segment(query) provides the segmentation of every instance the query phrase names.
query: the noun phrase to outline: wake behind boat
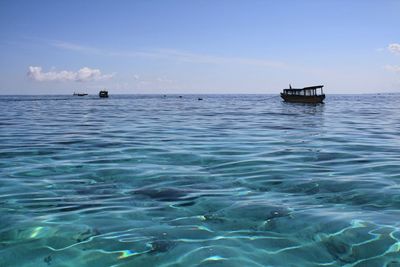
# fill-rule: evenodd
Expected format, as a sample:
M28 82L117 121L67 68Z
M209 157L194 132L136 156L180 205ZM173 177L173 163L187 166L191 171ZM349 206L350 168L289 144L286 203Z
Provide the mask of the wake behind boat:
M280 94L282 98L283 98L285 102L289 102L310 103L322 103L325 98L325 94L323 92L323 85L313 86L296 89L292 88L290 84L288 89L284 89L282 93Z

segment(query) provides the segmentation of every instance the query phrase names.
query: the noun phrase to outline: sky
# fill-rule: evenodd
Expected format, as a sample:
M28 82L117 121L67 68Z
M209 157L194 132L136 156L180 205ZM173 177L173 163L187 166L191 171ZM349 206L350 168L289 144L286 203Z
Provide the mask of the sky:
M178 93L182 94L215 93L274 94L291 85L295 88L323 84L326 93L369 93L400 92L400 0L303 0L284 0L280 1L264 0L125 0L114 1L102 0L35 1L1 0L0 5L0 94L70 94L78 92L96 93L105 87L113 94L161 94Z

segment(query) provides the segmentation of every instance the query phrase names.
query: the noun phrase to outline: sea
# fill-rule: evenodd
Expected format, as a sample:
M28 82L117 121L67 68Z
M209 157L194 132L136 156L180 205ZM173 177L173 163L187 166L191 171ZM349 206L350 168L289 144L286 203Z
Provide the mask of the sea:
M276 95L111 95L106 100L95 96L0 96L0 266L8 267L137 266L187 267L194 266L258 267L265 266L373 266L400 267L400 94L328 95L323 105L285 103Z

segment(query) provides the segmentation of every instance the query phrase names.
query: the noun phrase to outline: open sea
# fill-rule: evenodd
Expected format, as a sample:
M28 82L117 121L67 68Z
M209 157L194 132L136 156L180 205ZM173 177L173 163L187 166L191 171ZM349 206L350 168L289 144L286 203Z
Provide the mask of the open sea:
M0 96L0 267L136 266L140 267L155 266L169 267L212 266L240 267L249 266L377 266L400 267L400 94L366 95L327 95L325 103L316 105L285 103L276 95L182 95L112 95L107 99L100 99L96 96Z

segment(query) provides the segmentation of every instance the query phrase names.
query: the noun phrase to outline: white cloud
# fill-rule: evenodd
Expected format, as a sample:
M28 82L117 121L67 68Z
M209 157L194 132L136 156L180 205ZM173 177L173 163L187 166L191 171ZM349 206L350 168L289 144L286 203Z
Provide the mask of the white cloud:
M135 74L131 77L133 78L133 83L141 85L146 85L150 84L155 85L162 85L175 83L175 81L165 76L149 76L145 77L141 75L137 74Z
M210 64L233 65L252 65L264 67L279 68L286 67L286 64L282 62L262 59L249 58L241 57L229 57L219 56L204 54L192 53L183 51L167 49L162 49L154 51L155 54L159 55L160 58L168 58L173 59L177 61L195 63Z
M102 74L99 69L93 69L86 67L84 67L77 71L78 72L64 70L60 71L54 71L54 70L47 72L42 72L42 67L36 66L29 66L27 76L36 81L73 81L82 82L102 80L108 79L112 78L114 74Z
M107 54L107 52L97 48L89 46L73 43L58 41L53 41L52 40L51 45L60 49L72 51L76 52L80 52L90 54L97 54L95 55Z
M161 77L157 77L156 80L157 82L166 83L171 83L174 81L164 76Z
M400 44L398 43L393 43L388 45L388 50L393 53L395 54L399 54L400 56Z
M100 49L95 47L90 47L67 42L58 41L56 42L52 42L51 45L60 49L61 49L83 53L110 56L129 58L143 58L157 60L168 60L191 63L222 65L250 65L262 67L277 68L284 68L288 66L283 62L264 59L241 57L230 57L206 54L195 53L171 49L159 49L143 51L116 51Z
M400 66L392 65L388 65L384 67L386 68L385 69L392 72L399 73L400 73Z

